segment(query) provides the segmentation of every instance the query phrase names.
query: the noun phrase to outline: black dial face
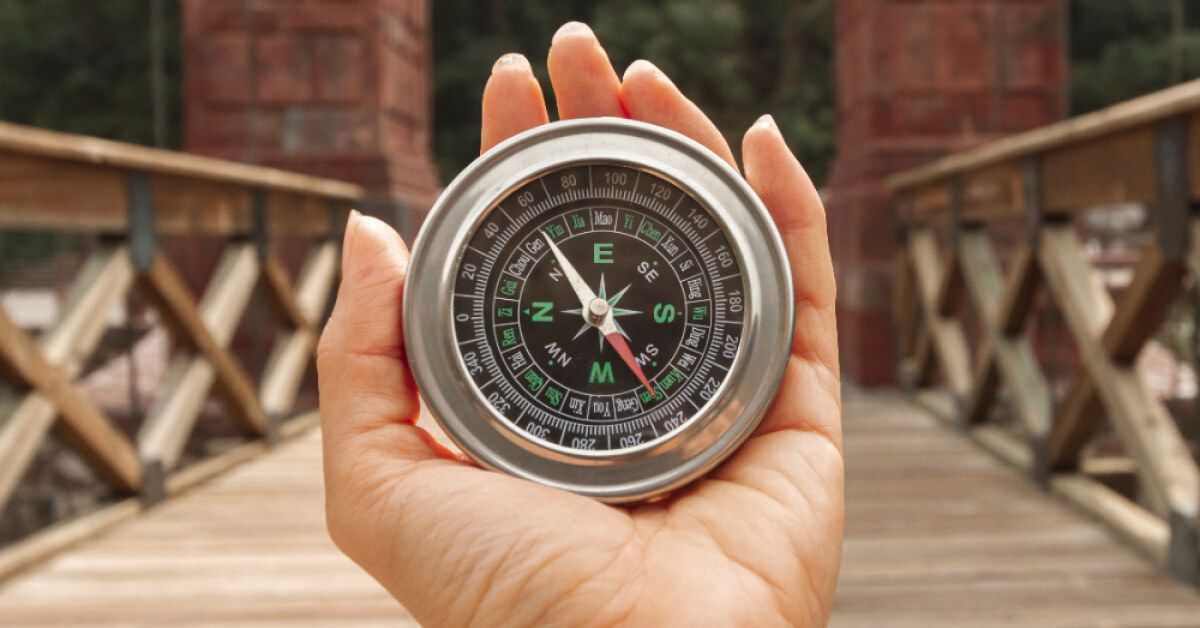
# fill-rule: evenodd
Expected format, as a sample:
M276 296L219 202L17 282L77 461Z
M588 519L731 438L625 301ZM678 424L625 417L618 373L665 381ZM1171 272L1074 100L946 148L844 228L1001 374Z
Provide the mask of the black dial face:
M453 308L457 344L462 363L490 405L518 430L535 441L575 451L628 449L671 436L707 403L726 379L740 346L746 298L740 267L725 233L707 209L680 187L649 171L624 165L597 163L568 167L543 174L511 191L499 201L472 235L458 262Z

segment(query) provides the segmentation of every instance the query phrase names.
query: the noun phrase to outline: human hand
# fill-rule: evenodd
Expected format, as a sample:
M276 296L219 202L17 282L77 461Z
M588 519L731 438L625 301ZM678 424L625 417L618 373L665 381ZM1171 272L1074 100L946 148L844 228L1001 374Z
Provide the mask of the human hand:
M661 501L622 508L472 466L436 443L416 422L420 404L405 354L401 330L401 297L409 253L397 233L380 221L353 215L346 229L338 301L321 339L318 354L328 528L338 546L381 583L422 623L433 625L612 625L821 625L828 619L838 573L844 516L840 386L834 306L835 288L822 204L815 188L768 116L747 130L742 145L746 179L770 210L785 244L792 269L796 307L793 350L777 397L753 437L711 474ZM619 80L596 37L582 24L570 23L556 33L547 62L561 117L625 116L673 129L705 145L736 168L730 149L713 123L649 62L634 62ZM484 91L481 150L549 120L540 88L523 56L507 54L498 61Z

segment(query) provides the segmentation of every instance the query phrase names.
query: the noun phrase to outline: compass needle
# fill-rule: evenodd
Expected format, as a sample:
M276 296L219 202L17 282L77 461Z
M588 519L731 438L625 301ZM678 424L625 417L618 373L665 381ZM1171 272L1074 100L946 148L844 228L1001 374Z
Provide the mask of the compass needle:
M592 118L553 123L534 129L472 163L443 192L414 245L404 302L405 341L415 379L432 413L461 449L484 466L614 502L642 499L682 486L716 464L754 431L781 380L789 351L793 317L789 265L769 215L742 178L719 159L661 128L626 120Z
M565 256L548 233L544 231L542 233L559 265L565 274L569 283L580 303L582 308L586 308L590 302L596 298L595 294L589 289L585 281L575 268Z
M638 380L651 395L655 399L657 395L634 357L621 333L617 332L613 332L605 335L605 338L623 360L630 370L634 373Z

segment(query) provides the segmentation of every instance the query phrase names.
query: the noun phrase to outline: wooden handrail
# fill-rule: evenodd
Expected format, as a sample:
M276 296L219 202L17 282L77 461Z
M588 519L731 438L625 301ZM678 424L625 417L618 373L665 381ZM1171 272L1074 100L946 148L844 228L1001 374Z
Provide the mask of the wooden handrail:
M1114 106L1104 110L1017 135L935 161L929 165L896 174L887 181L897 199L897 211L911 222L954 211L957 219L973 222L1025 215L1032 206L1041 214L1060 215L1098 205L1129 203L1155 204L1160 194L1155 167L1160 151L1185 156L1200 152L1200 117L1193 114L1200 106L1200 79ZM1200 196L1200 170L1194 162L1182 174L1180 192L1193 197ZM1038 184L1036 190L1029 189L1030 182Z
M117 234L129 231L135 186L143 186L159 234L204 233L219 235L248 234L255 229L255 211L261 210L274 231L316 236L329 230L330 209L344 208L363 199L363 189L354 184L262 167L10 124L0 122L0 229L39 229Z
M1164 119L1200 108L1200 78L1077 117L1006 137L979 147L942 158L926 165L899 173L888 178L887 183L894 190L900 190L939 180L955 174L984 168L1002 162L1029 156L1127 130L1157 120Z
M355 201L363 198L362 188L355 184L305 175L277 169L152 148L86 136L52 131L0 121L0 150L61 160L156 173L286 192L316 195L333 199Z
M1177 577L1200 586L1200 467L1166 405L1151 391L1134 360L1163 322L1174 302L1200 264L1200 164L1200 81L1193 81L1090 114L1000 140L891 177L888 182L894 192L901 245L896 264L896 313L901 355L897 365L901 380L916 389L944 388L952 395L955 421L978 441L1022 467L1035 480L1095 514L1161 559ZM1073 212L1118 202L1149 206L1150 235L1133 270L1133 282L1114 299L1098 280L1072 220ZM1069 393L1056 401L1030 336L1040 291L1060 312L1081 364ZM1138 502L1129 500L1088 477L1081 457L1088 440L1098 432L1105 415L1136 469L1142 493ZM1007 389L1020 434L1014 438L987 423L1001 389ZM1023 234L1006 272L1000 267L990 231L1000 221L1007 235ZM962 320L973 311L982 342L970 343ZM944 385L933 385L938 372Z
M183 453L211 390L219 394L228 415L247 437L261 447L291 432L288 421L304 409L296 406L305 373L314 367L316 343L338 280L338 239L350 208L363 197L363 189L353 184L260 167L0 123L0 230L70 231L96 236L52 326L37 336L21 327L0 307L0 377L17 383L15 403L0 405L0 511L6 504L44 439L56 434L87 460L116 494L138 494L146 505L165 499L186 484ZM177 344L145 416L132 438L74 384L105 333L107 311L134 295L152 308ZM160 235L201 235L219 245L220 259L197 299ZM240 321L254 304L264 307L276 332L264 369L255 375L230 346ZM282 237L291 252L305 252L304 264L291 277L275 248ZM0 579L5 564L16 564L0 550ZM45 539L63 536L44 531ZM256 290L267 298L252 300Z

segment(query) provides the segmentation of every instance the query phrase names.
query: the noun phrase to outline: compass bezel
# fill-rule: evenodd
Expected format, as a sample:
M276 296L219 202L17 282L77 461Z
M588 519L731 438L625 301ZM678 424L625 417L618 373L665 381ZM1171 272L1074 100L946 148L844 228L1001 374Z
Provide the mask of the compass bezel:
M409 362L424 402L449 437L468 455L487 467L610 502L636 501L676 488L705 473L731 453L753 432L780 384L790 351L794 312L790 268L781 239L765 207L738 173L705 147L682 135L650 124L615 118L593 118L550 123L517 135L489 151L463 170L438 198L414 244L404 294L403 330ZM742 272L745 297L742 334L737 356L716 394L677 430L645 444L630 448L593 452L555 446L529 437L493 408L471 378L455 340L452 295L458 268L469 240L491 210L513 190L544 173L573 165L613 163L654 173L677 185L710 213L728 240Z

